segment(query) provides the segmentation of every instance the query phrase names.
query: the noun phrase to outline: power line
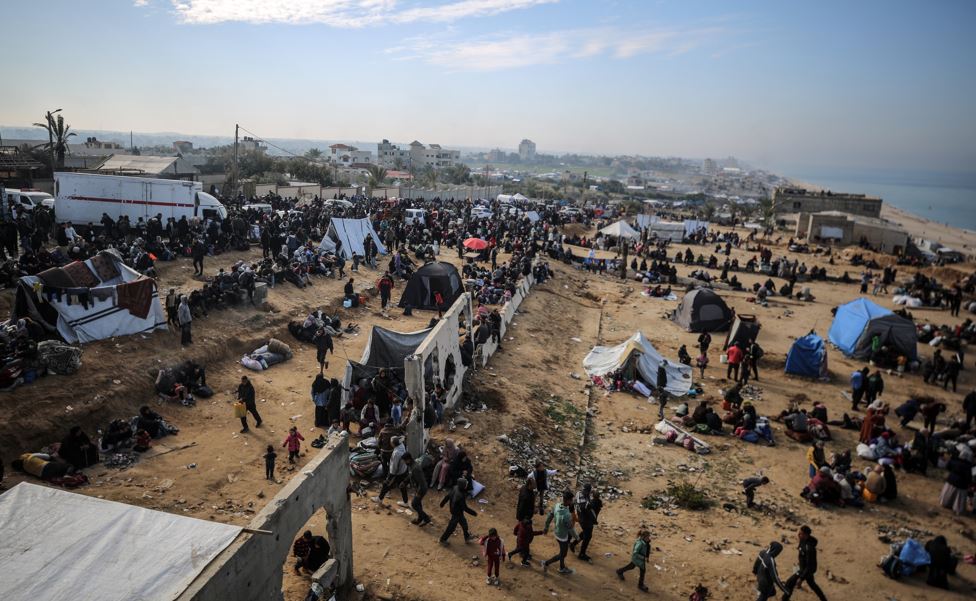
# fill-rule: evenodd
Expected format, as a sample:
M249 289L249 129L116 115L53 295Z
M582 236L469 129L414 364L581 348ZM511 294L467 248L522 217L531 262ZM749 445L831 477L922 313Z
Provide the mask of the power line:
M303 159L310 162L329 166L330 162L325 160L318 160L307 156L296 154L269 141L259 136L253 132L239 125L239 129L251 135L257 141L265 143L265 144L293 157Z

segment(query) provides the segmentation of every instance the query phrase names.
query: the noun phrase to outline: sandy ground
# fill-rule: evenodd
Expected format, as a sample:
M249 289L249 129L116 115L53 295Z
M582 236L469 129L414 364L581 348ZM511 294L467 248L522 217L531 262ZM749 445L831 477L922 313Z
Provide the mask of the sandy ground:
M649 527L655 536L647 581L654 599L684 600L699 581L711 589L715 599L752 599L751 565L759 549L773 539L787 541L780 565L787 575L795 561L795 530L809 523L820 540L819 581L830 599L971 599L976 568L962 564L951 593L940 595L917 579L896 582L884 578L876 564L887 548L878 538L879 527L905 527L946 535L953 547L967 555L976 551L972 518L959 519L936 505L943 475L934 469L927 477L899 474L899 500L862 509L815 509L797 495L806 482L805 447L786 439L776 423L776 448L748 444L728 437L708 437L715 451L706 457L653 443L653 435L639 432L656 422L657 406L630 394L589 390L574 374L582 374L581 360L595 343L616 344L641 329L664 355L674 358L681 343L693 348L697 335L684 332L662 316L678 303L642 297L638 282L595 276L559 264L556 279L535 289L521 308L498 355L471 379L468 401L487 410L465 411L473 427L449 433L439 425L433 437L455 436L472 454L476 479L487 485L470 526L479 535L496 526L511 550L517 482L508 478L508 467L516 457L496 436L528 431L527 439L568 481L591 480L626 491L619 499L608 499L591 547L592 566L570 556L571 577L503 564L501 587L488 593L504 599L637 599L635 572L622 584L611 571L625 563L638 528ZM83 370L74 377L49 377L7 396L8 410L0 429L0 446L6 459L38 442L54 440L77 421L88 428L110 416L131 416L139 405L153 400L149 368L189 357L206 361L215 396L194 408L156 407L182 429L180 435L162 440L155 455L126 470L91 467L92 484L79 492L206 519L243 525L281 486L263 479L261 455L266 444L280 446L287 428L295 423L309 441L320 433L313 426L308 389L316 368L313 347L293 341L284 326L317 305L333 305L341 295L341 282L320 280L311 289L299 290L288 284L270 291L271 312L243 308L212 315L196 324L193 347L181 351L176 332L105 341L86 346ZM478 547L455 536L446 549L435 542L448 517L432 491L425 504L436 522L421 531L391 501L381 508L364 497L354 497L355 575L375 597L454 601L486 590L483 567L477 566ZM782 367L792 339L814 329L824 336L831 320L830 307L858 296L854 285L812 283L817 300L809 304L774 299L765 309L746 302L746 293L721 293L739 313L755 313L763 323L760 414L775 415L794 398L825 401L833 420L850 406L841 395L850 372L861 365L830 352L831 382L819 383L782 375ZM326 373L341 378L345 358L359 358L371 322L402 331L418 330L431 316L381 318L375 305L343 313L343 320L365 324L361 334L341 343ZM685 479L706 490L716 505L702 512L641 508L640 499ZM251 373L266 426L242 436L229 404L240 373ZM888 377L884 399L896 406L916 390L944 398L958 415L962 394L976 383L971 366L960 378L960 395L923 385L919 376ZM259 374L244 371L235 360L273 335L292 345L296 358ZM746 510L736 482L761 470L773 481L757 495L763 510ZM702 384L708 401L716 401L723 383L716 350L722 335L715 335L710 367ZM163 287L190 281L188 263L165 265ZM856 433L835 429L827 452L854 449ZM285 581L286 599L302 599L308 583L288 574ZM554 554L552 537L538 537L532 551L537 559ZM938 323L957 323L945 313L926 311L915 316ZM587 445L579 444L588 403L596 416L588 421ZM236 253L212 260L207 269L232 262ZM279 460L279 482L288 478L292 470ZM839 265L827 268L833 274L858 269ZM747 287L759 278L739 275ZM812 255L802 256L808 265L819 261ZM744 263L747 253L732 251Z
M885 203L882 208L882 217L899 224L908 231L911 236L936 241L971 256L976 252L976 232L931 221L894 207Z

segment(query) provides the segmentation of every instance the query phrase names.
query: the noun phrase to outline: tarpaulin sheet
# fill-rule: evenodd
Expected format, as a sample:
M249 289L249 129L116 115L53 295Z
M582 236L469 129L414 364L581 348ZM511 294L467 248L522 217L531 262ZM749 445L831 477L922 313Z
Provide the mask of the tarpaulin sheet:
M659 217L655 215L639 214L636 217L636 221L637 227L642 229L647 227L650 225L659 221Z
M337 241L341 241L340 253L347 259L351 260L353 251L361 257L365 257L364 242L367 234L371 234L373 240L380 254L386 254L386 249L378 235L374 230L370 221L366 218L356 219L350 219L332 218L327 232L320 244L320 248L333 253L337 246Z
M622 367L631 355L636 352L640 354L636 365L643 380L652 386L656 384L658 367L665 359L641 332L637 332L626 341L615 346L595 346L583 360L583 366L588 375L593 376L603 375ZM673 361L669 361L666 370L668 377L667 391L674 396L683 396L688 393L692 383L692 367Z
M619 237L634 239L639 238L640 234L624 221L619 221L601 229L600 233L605 235Z
M228 546L241 531L240 527L210 522L105 500L29 483L21 483L0 497L0 588L0 599L11 601L97 599L101 601L167 601L177 598L218 554Z
M696 234L703 229L707 233L710 224L708 221L694 220L684 220L684 227L685 235L688 236Z

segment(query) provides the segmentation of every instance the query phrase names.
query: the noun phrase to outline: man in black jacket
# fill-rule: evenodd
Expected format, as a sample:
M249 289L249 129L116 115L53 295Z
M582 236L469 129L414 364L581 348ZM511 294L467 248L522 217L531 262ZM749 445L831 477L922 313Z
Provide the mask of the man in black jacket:
M782 545L777 542L771 542L769 546L761 551L753 566L753 572L757 579L756 588L757 593L756 601L766 601L775 597L777 587L787 595L787 590L779 577L775 559L782 552Z
M659 419L664 419L664 409L668 399L668 393L666 389L668 382L667 367L668 365L667 360L663 360L659 365L657 373L657 382L656 380L659 405Z
M468 542L472 537L469 531L465 513L469 514L473 516L477 516L476 512L467 506L466 499L468 494L467 487L467 480L463 478L459 478L454 486L443 499L440 504L441 508L448 503L451 516L451 518L444 532L440 538L440 543L445 546L449 544L448 540L459 524L461 526L465 542Z
M588 548L593 536L593 531L598 519L598 515L602 508L602 501L597 492L593 492L591 484L587 483L576 495L575 506L578 522L580 526L580 548L578 558L591 563L592 559L587 553ZM570 546L575 552L575 542Z
M244 403L246 412L250 412L256 421L256 427L260 427L262 423L262 419L257 411L255 400L256 395L254 387L247 376L243 376L237 390L237 396L238 400ZM249 431L246 414L240 419L243 427L241 431L243 433Z
M809 526L805 525L800 528L798 535L799 540L798 549L798 570L790 576L785 585L784 600L788 600L792 594L796 586L802 581L807 583L810 589L817 596L820 601L826 601L826 597L816 582L814 576L817 570L817 539L813 537Z

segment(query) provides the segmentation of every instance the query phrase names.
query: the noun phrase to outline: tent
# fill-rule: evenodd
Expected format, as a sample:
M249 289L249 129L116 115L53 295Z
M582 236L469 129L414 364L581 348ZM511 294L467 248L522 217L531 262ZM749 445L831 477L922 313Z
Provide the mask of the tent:
M696 288L686 294L671 317L673 321L690 332L710 332L728 330L733 320L733 313L719 295L709 288Z
M655 238L659 240L669 240L672 242L680 242L684 239L685 233L685 226L683 222L670 222L658 221L648 225L647 230L648 238Z
M524 216L532 223L537 223L541 218L538 212L533 210L524 212Z
M349 361L350 368L346 372L344 388L348 389L352 383L362 379L373 377L380 368L387 368L392 370L396 378L403 381L404 360L413 354L430 332L430 328L414 332L403 333L390 330L377 326L373 326L360 362Z
M742 343L739 346L744 349L747 342L757 340L761 325L755 315L743 314L736 315L722 349L726 349L732 344L736 342Z
M0 599L7 601L34 601L40 599L98 599L106 601L121 601L138 599L171 600L180 596L217 555L231 544L241 531L241 527L212 522L101 499L23 481L0 497L0 572Z
M442 309L449 307L463 294L464 290L461 278L457 270L452 264L444 262L432 262L424 265L413 274L407 284L400 299L398 306L402 308L409 306L416 309L438 310L434 297L434 292L439 291L443 298L445 305Z
M683 222L685 234L686 236L690 236L696 234L701 230L703 230L707 233L710 223L705 221L690 219Z
M519 193L513 195L503 194L498 194L496 197L496 201L507 204L526 201L529 198Z
M146 277L124 264L114 251L105 250L84 261L78 261L62 267L48 269L33 276L23 276L18 280L12 319L29 317L51 332L56 332L68 343L87 342L167 328L165 314L161 305L155 280Z
M608 236L620 237L632 239L636 239L640 237L640 234L624 221L622 220L605 227L598 231L602 234Z
M638 214L636 216L635 223L638 229L643 229L659 221L659 219L656 215Z
M369 233L377 247L379 253L386 254L386 249L381 240L374 230L368 218L352 219L332 218L328 229L320 244L320 248L329 252L335 252L338 242L341 242L340 253L347 259L351 260L353 251L361 257L365 256L364 247L364 240Z
M785 367L785 373L814 378L824 378L827 374L827 350L824 340L815 333L812 332L795 340L787 355Z
M858 359L869 358L871 339L875 334L879 334L883 345L892 346L912 360L917 359L917 333L914 323L864 298L860 298L838 307L828 334L828 339L846 355Z
M638 377L652 387L656 384L658 367L665 359L641 332L637 332L627 340L615 346L595 346L583 360L584 370L591 376L600 376L621 369L627 370L634 369L633 377ZM692 368L676 361L669 361L666 370L668 377L668 385L666 389L671 395L682 396L688 393L692 383Z

